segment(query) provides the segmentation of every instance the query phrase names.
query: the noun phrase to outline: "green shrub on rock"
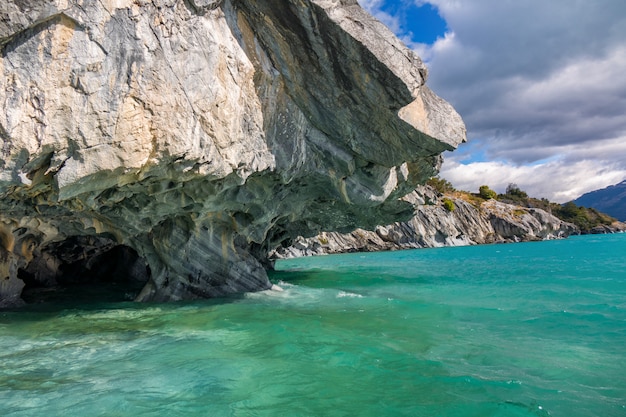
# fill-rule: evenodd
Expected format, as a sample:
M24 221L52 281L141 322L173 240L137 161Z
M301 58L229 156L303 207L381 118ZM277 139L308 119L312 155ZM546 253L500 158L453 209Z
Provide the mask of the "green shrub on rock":
M430 186L434 189L439 193L444 194L442 193L453 192L456 191L452 184L448 181L438 176L429 179L426 184Z
M497 197L497 193L486 185L483 185L479 187L479 193L480 197L486 200L490 199L494 199Z
M450 212L454 211L456 207L455 206L454 202L450 199L449 198L445 198L441 201L443 201L443 205L446 210Z

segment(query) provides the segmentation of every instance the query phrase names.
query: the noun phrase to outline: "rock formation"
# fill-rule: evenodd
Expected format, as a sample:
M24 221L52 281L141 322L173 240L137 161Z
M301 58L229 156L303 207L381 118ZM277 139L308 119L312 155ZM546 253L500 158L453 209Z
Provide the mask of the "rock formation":
M296 239L292 245L276 249L272 256L276 258L284 258L356 251L374 251L434 247L527 241L561 238L580 232L575 225L563 221L541 209L521 207L492 200L472 204L464 199L440 195L429 186L421 186L403 199L414 205L415 211L414 216L408 221L377 227L372 231L358 229L349 233L325 232L313 237ZM444 198L448 198L453 204L454 210L450 211L444 207Z
M137 300L168 300L209 297L270 287L264 269L268 251L298 235L310 236L325 230L347 231L410 218L412 206L400 198L437 171L441 151L454 149L466 137L463 122L454 110L425 86L426 70L420 59L352 0L4 0L0 6L0 303L18 304L24 284L45 286L90 275L102 261L132 265L127 272L130 281L146 283ZM126 255L120 259L110 255L114 249Z

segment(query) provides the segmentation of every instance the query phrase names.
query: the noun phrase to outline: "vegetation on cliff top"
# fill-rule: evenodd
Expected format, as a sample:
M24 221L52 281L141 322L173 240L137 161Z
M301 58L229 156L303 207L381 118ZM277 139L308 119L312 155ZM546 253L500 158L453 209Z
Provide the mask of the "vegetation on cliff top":
M486 185L479 187L478 193L473 193L466 191L456 190L450 182L440 177L433 177L426 183L440 193L462 199L478 207L483 202L492 198L504 203L530 208L538 208L552 214L562 220L568 222L575 224L583 233L591 233L594 228L609 226L618 220L593 208L589 208L576 205L573 201L563 204L554 203L545 198L540 199L528 196L528 194L513 183L508 186L504 194L498 194Z

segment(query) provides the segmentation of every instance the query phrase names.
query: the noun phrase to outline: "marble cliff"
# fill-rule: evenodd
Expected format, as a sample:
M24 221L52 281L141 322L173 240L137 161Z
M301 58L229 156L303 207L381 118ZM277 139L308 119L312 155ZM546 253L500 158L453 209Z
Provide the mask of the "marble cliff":
M0 13L0 305L19 305L24 286L49 286L95 278L102 269L124 273L141 285L136 300L171 300L218 296L270 287L265 270L269 250L297 236L311 236L322 231L348 231L410 218L413 205L400 199L437 171L442 151L454 149L466 136L461 117L425 85L427 71L419 58L352 0L3 0Z

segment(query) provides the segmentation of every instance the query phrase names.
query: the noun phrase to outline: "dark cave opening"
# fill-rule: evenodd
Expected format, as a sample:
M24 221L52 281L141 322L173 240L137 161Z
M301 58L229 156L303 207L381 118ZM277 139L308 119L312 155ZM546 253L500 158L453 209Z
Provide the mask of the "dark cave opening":
M133 301L150 278L150 268L134 249L124 245L117 244L110 238L99 236L77 236L41 249L36 252L34 257L27 267L18 270L18 277L24 281L25 286L22 292L22 299L28 304L52 302L57 303L88 303Z

